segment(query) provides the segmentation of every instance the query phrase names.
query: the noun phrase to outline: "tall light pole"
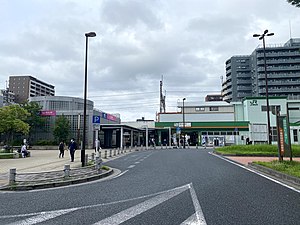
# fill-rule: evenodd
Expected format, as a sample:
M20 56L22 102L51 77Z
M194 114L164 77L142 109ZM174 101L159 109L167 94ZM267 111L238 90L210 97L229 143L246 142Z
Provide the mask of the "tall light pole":
M86 48L85 65L85 71L84 88L84 103L83 120L83 137L82 142L81 157L82 167L86 166L85 165L85 151L86 133L86 117L87 99L87 67L88 49L88 38L91 37L95 37L96 35L96 33L94 32L88 32L90 33L85 33L86 41Z
M187 98L183 98L183 106L182 110L183 116L183 132L182 130L183 136L183 147L185 150L185 115L184 106L184 102L186 99Z
M267 120L267 127L268 133L267 131L268 139L268 144L272 144L272 139L270 125L270 109L269 104L268 87L267 70L266 59L265 42L265 36L272 36L275 34L273 33L268 33L268 30L265 30L263 34L254 34L253 37L257 37L260 39L258 40L263 40L263 44L264 62L264 66L265 80L266 98L266 102Z

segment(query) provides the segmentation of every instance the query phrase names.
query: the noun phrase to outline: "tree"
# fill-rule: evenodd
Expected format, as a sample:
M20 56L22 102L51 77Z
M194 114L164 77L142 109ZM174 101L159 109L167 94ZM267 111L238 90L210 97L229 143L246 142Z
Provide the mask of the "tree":
M14 135L16 133L28 134L30 128L29 124L25 122L28 116L30 115L27 110L26 110L18 105L11 105L0 108L0 122L1 120L0 127L0 132L2 135L3 133L6 138L6 143L8 144L12 144Z
M287 2L295 6L296 7L300 7L300 0L287 0Z
M31 137L34 132L37 132L37 128L42 128L45 123L45 118L39 115L42 108L37 102L26 102L21 105L21 106L29 112L30 114L25 121L26 122L29 124L30 128L29 133L29 137Z
M55 122L55 126L53 132L54 137L59 141L63 140L66 141L69 136L70 128L70 123L66 116L62 115L63 116L58 116Z

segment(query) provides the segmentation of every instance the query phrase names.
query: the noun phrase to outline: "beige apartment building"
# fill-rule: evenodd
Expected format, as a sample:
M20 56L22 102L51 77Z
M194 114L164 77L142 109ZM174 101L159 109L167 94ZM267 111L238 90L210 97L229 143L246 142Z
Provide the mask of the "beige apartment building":
M9 91L13 92L15 95L15 102L17 103L21 103L27 101L29 97L44 96L54 96L55 94L55 86L42 81L37 79L36 78L29 75L13 75L9 77Z

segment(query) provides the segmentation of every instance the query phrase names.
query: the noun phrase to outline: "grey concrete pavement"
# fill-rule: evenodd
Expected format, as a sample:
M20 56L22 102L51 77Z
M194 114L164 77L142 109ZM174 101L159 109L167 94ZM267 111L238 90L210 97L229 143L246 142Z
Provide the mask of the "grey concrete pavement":
M34 173L54 171L63 171L65 165L69 164L71 169L80 168L81 166L81 151L77 150L75 153L75 158L74 162L70 162L70 156L69 151L65 151L64 158L59 158L59 150L30 150L31 156L26 158L4 159L0 159L0 187L8 184L9 169L16 168L16 173ZM110 157L110 150L107 150L107 159L104 158L105 150L106 149L102 149L101 152L103 162L105 162L121 156L130 152L129 150L123 152L123 154L116 154L114 157L114 150L112 150L112 157ZM91 154L95 152L93 149L86 149L85 153L91 156Z

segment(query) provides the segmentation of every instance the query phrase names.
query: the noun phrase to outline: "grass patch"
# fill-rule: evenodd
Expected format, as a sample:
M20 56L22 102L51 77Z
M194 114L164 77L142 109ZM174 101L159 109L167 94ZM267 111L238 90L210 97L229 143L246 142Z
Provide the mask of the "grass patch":
M278 156L278 149L277 145L233 145L231 146L227 146L219 148L216 149L216 152L223 154L229 154L243 156ZM300 157L300 146L298 145L292 145L292 151L293 157Z
M111 169L107 166L102 166L101 170L102 169L107 171Z
M300 162L294 161L284 161L280 162L277 160L273 160L275 161L267 162L253 162L256 164L264 166L280 172L293 176L300 178Z

